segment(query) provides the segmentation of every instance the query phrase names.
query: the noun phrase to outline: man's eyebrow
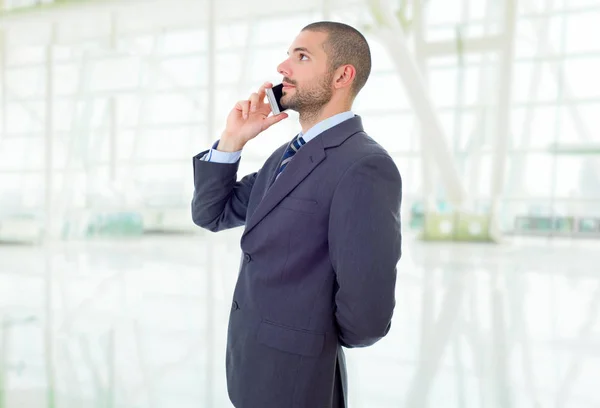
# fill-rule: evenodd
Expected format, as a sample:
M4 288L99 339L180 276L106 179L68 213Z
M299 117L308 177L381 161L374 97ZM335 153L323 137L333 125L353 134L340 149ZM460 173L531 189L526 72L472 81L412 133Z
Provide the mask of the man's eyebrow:
M312 54L307 48L303 47L297 47L292 51L295 52L299 52L297 51L305 52L312 55ZM289 52L286 53L289 55Z

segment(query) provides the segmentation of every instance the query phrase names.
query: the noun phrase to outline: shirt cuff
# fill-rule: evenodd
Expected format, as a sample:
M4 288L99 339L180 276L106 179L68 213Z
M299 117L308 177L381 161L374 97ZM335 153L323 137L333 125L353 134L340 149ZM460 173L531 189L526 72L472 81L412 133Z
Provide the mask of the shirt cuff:
M210 149L208 153L203 156L201 160L217 163L221 163L234 164L240 159L242 151L230 152L224 152L216 150L216 148L219 144L219 140L214 143L212 148Z

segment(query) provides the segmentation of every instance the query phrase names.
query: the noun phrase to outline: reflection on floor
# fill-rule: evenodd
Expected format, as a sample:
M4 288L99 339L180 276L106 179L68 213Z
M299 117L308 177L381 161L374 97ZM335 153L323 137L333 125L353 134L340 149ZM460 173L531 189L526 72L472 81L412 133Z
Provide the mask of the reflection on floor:
M239 229L218 234L146 237L141 240L99 241L50 245L44 248L0 246L0 408L47 407L54 399L56 407L167 408L230 407L225 386L224 345L232 292L239 264ZM351 408L494 407L600 407L600 254L600 241L513 240L500 246L464 244L426 244L406 238L399 268L396 311L390 335L369 349L348 350ZM55 392L47 393L48 383Z

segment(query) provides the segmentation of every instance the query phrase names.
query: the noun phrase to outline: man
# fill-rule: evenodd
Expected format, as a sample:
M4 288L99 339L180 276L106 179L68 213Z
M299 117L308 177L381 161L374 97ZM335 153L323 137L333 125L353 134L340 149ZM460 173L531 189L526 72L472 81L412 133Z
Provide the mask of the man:
M246 225L241 239L242 261L234 293L228 331L226 365L229 397L236 408L339 408L347 406L347 383L343 346L348 348L370 346L388 333L395 303L396 266L401 254L400 208L401 200L401 179L397 168L387 152L364 132L360 118L350 111L354 99L366 82L371 68L370 50L365 38L354 28L340 23L320 22L305 27L290 46L287 59L277 67L285 85L281 104L299 113L301 133L273 153L260 170L235 182L241 151L246 143L271 126L288 117L285 112L273 117L269 104L265 102L265 89L273 85L267 82L247 100L239 101L228 115L225 131L212 148L193 158L195 190L192 202L192 217L196 224L213 232Z

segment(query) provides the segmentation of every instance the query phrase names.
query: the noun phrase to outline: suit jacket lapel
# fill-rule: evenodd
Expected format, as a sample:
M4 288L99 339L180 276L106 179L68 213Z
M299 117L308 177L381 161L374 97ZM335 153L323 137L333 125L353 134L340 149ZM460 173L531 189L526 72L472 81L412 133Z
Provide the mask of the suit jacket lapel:
M247 223L244 235L252 229L284 198L303 180L324 160L326 156L321 138L317 137L299 149L280 176L273 182ZM279 166L276 167L274 178L277 173Z
M271 184L254 212L247 221L245 230L242 237L249 233L258 223L267 216L280 201L284 198L301 182L326 158L325 149L338 146L355 133L363 131L362 122L360 117L355 115L354 117L344 122L327 130L300 148L293 158L279 177ZM274 170L274 174L270 174L270 181L276 177L280 162L279 161L277 166Z

